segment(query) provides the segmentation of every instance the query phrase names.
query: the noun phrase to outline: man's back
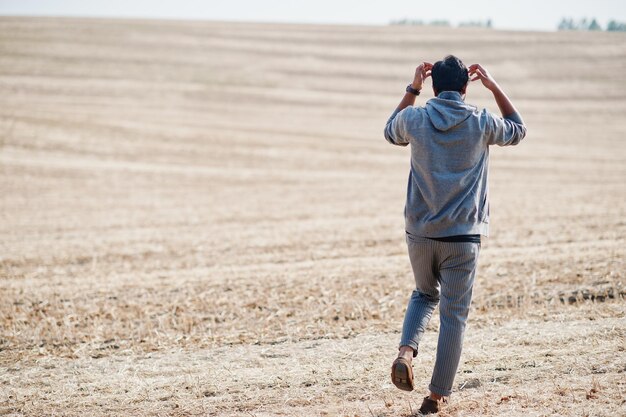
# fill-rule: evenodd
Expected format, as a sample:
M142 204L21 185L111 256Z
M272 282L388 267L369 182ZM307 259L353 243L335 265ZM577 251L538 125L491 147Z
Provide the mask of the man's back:
M489 212L488 193L488 177L489 145L515 145L524 137L526 130L520 117L515 113L502 119L485 110L480 111L475 107L464 103L461 94L455 91L443 91L435 98L429 100L424 107L407 107L391 117L385 129L385 137L390 143L403 146L411 143L411 169L409 177L405 210L406 231L417 236L436 237L476 234L488 235Z

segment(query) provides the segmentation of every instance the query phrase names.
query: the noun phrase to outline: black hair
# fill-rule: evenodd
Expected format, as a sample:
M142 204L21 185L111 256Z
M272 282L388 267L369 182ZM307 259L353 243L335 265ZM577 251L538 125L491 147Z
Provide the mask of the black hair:
M438 61L433 65L431 73L432 77L433 87L437 92L438 94L444 91L456 91L460 93L467 83L469 79L468 70L461 60L453 55L447 55L442 61Z

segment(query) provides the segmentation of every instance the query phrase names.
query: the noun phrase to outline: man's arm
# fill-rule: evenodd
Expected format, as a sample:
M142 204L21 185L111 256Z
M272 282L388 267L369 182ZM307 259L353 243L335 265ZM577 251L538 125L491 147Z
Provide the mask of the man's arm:
M469 67L468 71L470 76L474 76L471 81L481 80L482 84L493 93L495 99L501 113L504 118L518 112L508 97L489 73L479 64L474 64Z
M403 132L396 119L396 123L393 122L398 113L406 108L415 104L416 98L417 96L407 91L399 104L388 120L385 127L384 134L387 141L393 144L405 146L409 143L407 139L403 137ZM416 69L413 81L411 85L414 90L421 90L425 79L429 76L432 68L432 64L423 61Z
M491 91L497 104L503 118L503 124L495 123L495 126L491 129L489 143L502 146L509 145L514 145L520 142L524 137L526 133L526 127L521 116L511 101L494 79L480 64L473 64L468 68L470 77L474 76L471 81L481 80L482 84Z

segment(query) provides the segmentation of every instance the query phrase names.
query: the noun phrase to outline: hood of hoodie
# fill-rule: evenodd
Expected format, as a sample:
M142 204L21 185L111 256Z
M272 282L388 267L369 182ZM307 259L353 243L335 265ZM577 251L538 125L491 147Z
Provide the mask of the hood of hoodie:
M476 107L464 103L460 93L452 91L445 91L440 93L437 97L431 99L426 103L425 108L429 118L434 127L440 131L446 131L458 125L463 122L468 118L476 111Z

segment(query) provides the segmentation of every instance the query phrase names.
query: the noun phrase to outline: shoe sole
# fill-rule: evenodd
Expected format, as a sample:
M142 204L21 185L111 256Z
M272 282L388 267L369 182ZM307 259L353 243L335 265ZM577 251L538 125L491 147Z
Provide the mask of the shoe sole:
M405 391L413 391L414 388L413 383L413 377L412 372L406 364L402 362L394 362L391 375L393 384L399 389Z

